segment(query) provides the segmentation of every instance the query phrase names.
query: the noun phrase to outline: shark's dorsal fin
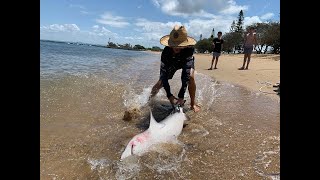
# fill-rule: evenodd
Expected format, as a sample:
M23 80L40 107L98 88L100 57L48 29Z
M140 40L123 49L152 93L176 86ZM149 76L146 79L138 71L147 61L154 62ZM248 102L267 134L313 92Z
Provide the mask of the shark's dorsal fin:
M149 128L151 132L156 131L159 129L160 129L165 126L163 125L165 124L159 123L154 119L154 118L152 114L152 112L150 109L150 121Z

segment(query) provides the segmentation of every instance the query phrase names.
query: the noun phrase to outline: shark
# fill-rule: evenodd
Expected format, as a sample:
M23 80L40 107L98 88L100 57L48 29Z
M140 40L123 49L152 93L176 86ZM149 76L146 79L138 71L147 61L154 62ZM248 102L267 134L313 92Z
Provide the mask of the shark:
M183 107L176 107L172 113L161 122L157 122L153 116L151 109L150 112L150 121L148 129L141 133L135 136L130 140L122 154L120 159L122 160L130 156L135 155L139 156L148 151L149 151L151 146L156 144L168 142L177 140L177 138L181 133L183 128L184 122L190 120L188 116L183 112Z

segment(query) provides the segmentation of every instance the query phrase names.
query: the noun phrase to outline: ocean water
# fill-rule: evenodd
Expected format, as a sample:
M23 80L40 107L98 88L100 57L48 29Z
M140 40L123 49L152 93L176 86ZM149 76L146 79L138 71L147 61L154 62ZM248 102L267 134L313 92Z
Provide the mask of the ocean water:
M187 91L185 110L191 120L178 138L179 144L162 144L157 147L158 151L151 151L141 156L133 156L124 161L119 160L122 153L129 140L135 135L143 131L148 127L149 115L149 109L145 107L151 88L159 78L160 54L154 53L112 49L94 46L70 44L45 41L40 41L40 179L198 179L280 179L280 108L279 103L263 95L226 82L221 82L196 72L195 77L197 86L196 99L202 109L198 114L188 110L190 99ZM152 110L156 120L161 121L170 113L169 104L165 96L165 92L162 88L156 97L155 104ZM180 70L170 82L173 94L177 95L180 88ZM123 121L124 111L138 109L136 117L130 121Z

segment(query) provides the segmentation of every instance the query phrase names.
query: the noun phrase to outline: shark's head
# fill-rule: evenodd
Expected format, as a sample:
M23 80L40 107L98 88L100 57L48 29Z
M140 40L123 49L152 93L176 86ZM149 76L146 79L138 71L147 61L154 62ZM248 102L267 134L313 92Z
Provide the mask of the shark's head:
M181 113L182 116L183 114L184 120L185 121L189 121L190 120L189 116L186 115L183 111L183 107L179 107L179 108L177 112L177 113Z
M171 114L180 113L178 114L183 115L181 116L186 118L182 118L185 120L183 121L187 121L191 119L184 113L183 108L183 106L182 108L179 104L178 106L174 106L174 108Z

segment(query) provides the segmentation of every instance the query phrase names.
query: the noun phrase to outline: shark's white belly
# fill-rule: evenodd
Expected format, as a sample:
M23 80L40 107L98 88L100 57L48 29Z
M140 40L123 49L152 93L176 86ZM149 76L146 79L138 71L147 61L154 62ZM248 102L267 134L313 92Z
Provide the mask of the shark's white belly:
M176 113L167 117L163 122L157 123L154 119L151 112L150 124L148 129L142 133L138 134L139 135L134 136L128 144L124 152L122 153L121 158L122 159L129 156L134 154L139 155L143 154L144 153L149 150L152 145L176 140L178 136L181 132L183 127L183 124L186 119L186 117L182 110L181 111L180 113Z

